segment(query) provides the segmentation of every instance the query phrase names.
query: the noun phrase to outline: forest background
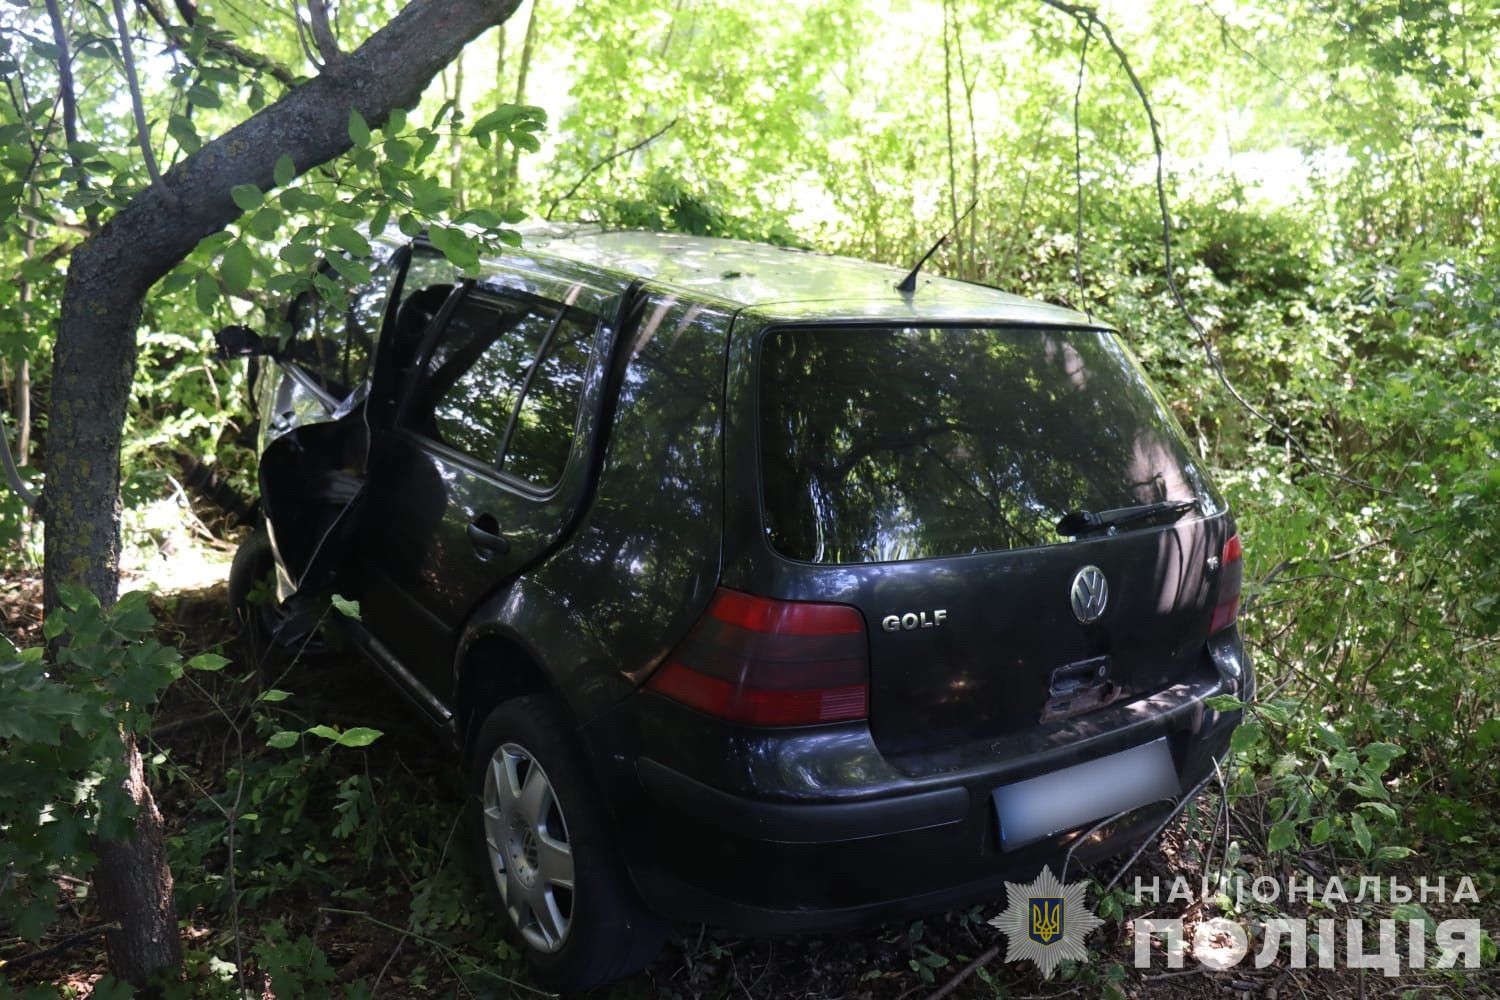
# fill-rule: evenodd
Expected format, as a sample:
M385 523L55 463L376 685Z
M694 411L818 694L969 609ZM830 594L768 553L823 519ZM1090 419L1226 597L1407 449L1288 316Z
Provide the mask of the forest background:
M1500 303L1495 255L1500 237L1500 15L1484 0L1117 0L1095 6L962 0L814 0L789 8L740 0L606 3L529 0L445 66L416 106L378 121L347 114L347 152L307 169L277 162L272 183L232 189L238 219L201 241L150 288L135 336L120 478L124 564L147 582L233 538L235 518L213 511L208 480L255 494L243 366L214 361L212 330L231 321L255 324L309 281L308 265L325 252L349 278L365 274L363 226L433 230L453 259L467 262L522 220L551 219L749 238L909 265L951 228L930 269L1075 307L1115 324L1156 381L1235 509L1246 546L1245 631L1260 675L1260 701L1239 734L1227 789L1203 805L1204 833L1224 806L1233 818L1213 876L1313 870L1472 876L1484 901L1495 895L1500 824L1493 761L1500 734ZM27 484L45 488L56 343L71 252L178 163L348 54L400 9L395 2L9 0L0 10L0 395L5 433ZM417 971L470 984L482 965L518 973L461 902L475 888L438 857L387 848L403 787L343 758L357 752L331 746L248 752L194 788L160 742L147 757L148 780L183 810L167 820L181 911L207 927L188 964L216 982L271 972L318 985L326 957L314 938L239 925L238 914L319 879L307 850L339 853L368 868L383 850L407 859L405 910L331 892L318 897L431 943L445 961ZM81 682L44 678L39 637L11 621L19 651L0 672L0 769L54 767L56 782L22 791L0 781L0 823L48 804L68 820L0 847L0 955L17 957L58 939L59 902L86 907L91 838L110 820L110 774L121 744L97 723L144 657L156 665L127 729L147 740L159 691L181 673L171 642L140 654L150 624L141 601L103 612L70 591L45 635L71 634ZM219 658L180 641L195 669L176 682L215 707L249 698L234 735L262 745L281 702L225 686ZM42 568L42 523L10 489L0 495L0 559L15 594ZM920 932L902 943L891 993L950 974L962 948ZM329 803L302 816L273 802L297 782L322 782ZM674 967L693 991L694 951L684 944ZM198 863L229 841L228 871ZM270 824L249 803L287 812ZM987 972L969 985L1005 991Z

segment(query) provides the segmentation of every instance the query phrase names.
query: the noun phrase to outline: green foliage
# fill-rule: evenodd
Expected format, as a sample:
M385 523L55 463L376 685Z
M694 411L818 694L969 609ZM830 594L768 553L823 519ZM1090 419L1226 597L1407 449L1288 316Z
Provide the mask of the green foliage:
M339 669L347 676L328 680L336 693L357 667L299 663L292 668L303 695L276 688L257 689L254 672L222 670L200 676L199 697L210 697L229 727L224 764L212 762L210 784L200 784L182 765L166 764L163 777L193 790L195 805L169 843L180 908L203 915L221 931L188 960L195 984L182 996L229 996L237 983L266 982L279 996L365 996L368 984L341 982L322 931L332 920L353 924L361 941L365 932L432 957L402 971L407 982L422 983L431 964L436 974L471 976L484 991L513 983L496 969L516 967L519 954L495 952L498 929L472 873L458 863L456 805L463 799L458 787L433 789L430 775L413 775L373 728L347 724L344 694L321 697L312 681L322 670ZM331 720L308 726L307 717Z
M1308 723L1293 714L1307 706L1296 702L1276 700L1250 707L1250 720L1234 733L1233 744L1243 766L1240 772L1241 792L1255 792L1258 781L1265 786L1266 848L1269 852L1297 851L1305 847L1331 849L1334 855L1363 865L1400 860L1411 854L1411 849L1399 843L1404 820L1397 811L1386 783L1393 762L1405 755L1401 747L1385 741L1352 747L1333 725Z
M178 493L177 451L213 466L253 494L243 367L210 364L212 328L234 320L259 325L299 292L337 293L312 270L321 258L349 281L368 274L372 239L422 230L461 269L502 248L524 214L803 245L909 265L975 200L978 205L928 267L1085 309L1122 329L1231 500L1247 549L1244 633L1252 647L1263 697L1236 738L1235 809L1256 832L1234 855L1322 855L1356 867L1393 863L1406 852L1486 858L1500 838L1490 775L1500 732L1500 526L1500 319L1495 271L1500 26L1476 8L1430 0L1340 0L1300 5L1155 0L1111 25L1147 89L1166 137L1175 280L1243 405L1221 384L1167 284L1144 108L1097 34L1084 54L1077 25L1046 6L922 2L894 8L821 0L797 7L703 4L534 5L531 55L521 59L522 25L480 43L419 106L380 123L349 115L350 155L310 172L282 155L271 187L228 190L242 218L201 246L153 291L142 320L123 475L128 525L148 537L147 505ZM244 744L173 843L184 900L217 912L301 891L359 908L379 901L327 874L340 853L414 887L401 929L448 942L479 932L472 886L430 831L448 827L415 787L353 765L386 745L362 720L304 711L298 696L275 687L250 696ZM24 357L36 378L32 474L45 456L47 369L69 247L143 186L145 170L118 80L119 47L104 6L83 4L68 14L80 111L78 142L63 136L56 46L40 5L0 10L0 75L21 82L0 101L0 371L9 384ZM113 768L121 729L136 733L179 662L149 639L138 598L104 613L78 598L49 627L73 638L57 660L0 646L0 867L16 865L0 916L35 935L51 910L47 871L85 871L91 832L125 818ZM201 4L192 26L134 22L139 52L151 51L144 110L165 168L282 93L275 75L239 61L223 40L308 74L292 16ZM311 996L330 988L307 927L278 937L261 932L249 961ZM938 980L956 955L910 940L899 959L912 984ZM25 533L19 502L0 495L0 543L16 562ZM389 4L353 0L340 6L346 26L387 18ZM1245 165L1260 156L1292 168L1259 184ZM1083 971L1094 993L1119 988L1102 970ZM12 441L17 389L0 389ZM217 660L198 660L200 673L230 684Z
M154 620L143 593L129 593L107 610L85 591L73 589L64 595L64 605L47 620L44 633L57 646L51 658L41 646L19 650L0 638L0 832L0 872L6 872L0 892L0 916L20 937L36 942L55 917L59 889L52 875L85 876L93 863L91 840L97 835L120 837L132 829L133 804L122 784L123 739L140 737L150 727L151 711L166 686L183 673L181 656L152 637ZM200 667L211 661L194 659L187 666Z

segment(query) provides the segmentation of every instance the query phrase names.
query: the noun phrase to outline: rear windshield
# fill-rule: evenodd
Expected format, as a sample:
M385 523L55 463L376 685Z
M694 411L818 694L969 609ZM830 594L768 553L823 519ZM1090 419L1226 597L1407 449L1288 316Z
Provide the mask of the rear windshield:
M768 539L777 552L798 560L832 565L942 557L1063 542L1055 523L1067 511L1113 509L1164 500L1198 499L1210 513L1220 504L1182 444L1178 430L1144 375L1111 333L1068 329L871 327L773 330L762 341L759 399L763 493Z

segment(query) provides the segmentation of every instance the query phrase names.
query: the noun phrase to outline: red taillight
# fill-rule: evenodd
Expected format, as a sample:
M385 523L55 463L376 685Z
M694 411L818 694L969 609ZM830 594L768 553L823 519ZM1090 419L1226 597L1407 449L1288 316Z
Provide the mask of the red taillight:
M769 600L721 588L716 592L702 620L645 685L649 689L719 718L750 725L790 726L862 719L868 715L868 648L863 616L857 609L844 605Z
M1217 604L1214 609L1210 627L1210 634L1216 633L1237 621L1242 586L1243 564L1243 555L1241 542L1237 534L1230 537L1223 546Z

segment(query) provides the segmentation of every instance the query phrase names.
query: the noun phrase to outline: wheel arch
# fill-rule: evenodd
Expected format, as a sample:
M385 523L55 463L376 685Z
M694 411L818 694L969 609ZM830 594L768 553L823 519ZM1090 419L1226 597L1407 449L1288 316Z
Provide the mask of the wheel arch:
M516 635L506 630L491 628L475 630L467 637L458 654L455 666L454 719L457 740L465 758L471 753L473 738L490 713L502 703L529 694L558 693L556 686L548 675L535 652Z

